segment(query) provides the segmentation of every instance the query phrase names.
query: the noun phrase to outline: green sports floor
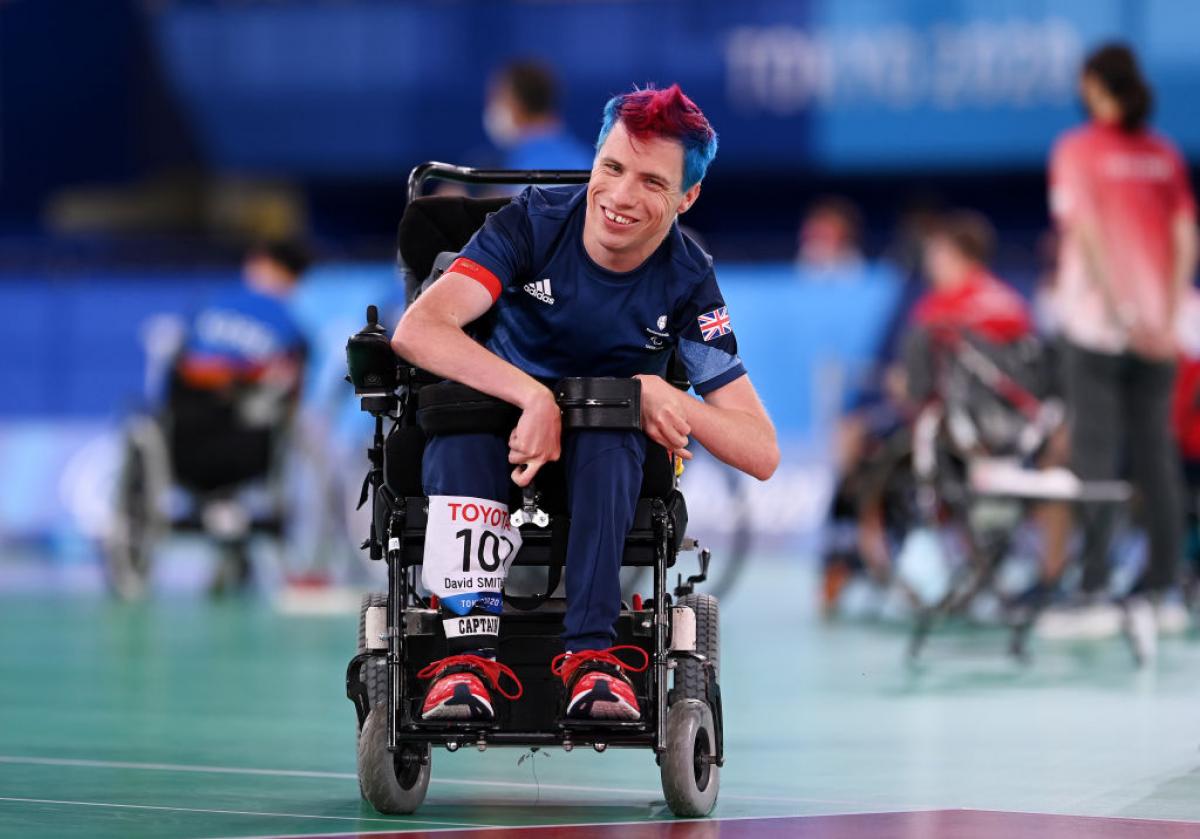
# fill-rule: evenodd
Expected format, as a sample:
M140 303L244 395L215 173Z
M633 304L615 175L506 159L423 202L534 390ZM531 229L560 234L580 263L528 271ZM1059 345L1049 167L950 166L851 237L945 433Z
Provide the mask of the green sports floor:
M762 836L1200 836L1200 796L1200 637L1167 640L1155 669L1138 673L1121 641L1059 647L1035 642L1033 663L1022 667L1004 656L1005 635L990 631L947 630L935 636L918 668L905 666L901 627L823 625L811 609L813 580L801 563L775 555L755 559L734 595L722 603L723 678L728 758L714 820L670 825L652 755L642 751L524 753L517 750L436 752L427 804L413 818L382 817L360 800L355 777L353 706L344 698L343 671L353 651L357 615L313 616L282 615L263 597L214 602L196 596L128 606L93 597L0 597L0 836L107 837L251 837L449 831L486 827L501 835ZM531 832L494 829L575 825Z

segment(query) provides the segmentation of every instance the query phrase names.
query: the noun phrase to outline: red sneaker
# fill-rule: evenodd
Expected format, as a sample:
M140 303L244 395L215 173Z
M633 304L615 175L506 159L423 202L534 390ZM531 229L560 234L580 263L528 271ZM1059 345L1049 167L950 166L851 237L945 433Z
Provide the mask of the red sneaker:
M517 700L523 693L522 685L510 668L494 660L474 655L455 655L431 663L417 674L418 678L432 680L425 697L420 715L423 720L443 720L488 721L496 718L491 695L484 683L485 678L502 695L511 700ZM500 676L507 676L516 687L515 693L508 693L500 684Z
M640 647L625 645L598 651L584 651L560 654L552 661L551 671L562 678L568 693L566 717L576 719L635 721L641 718L639 705L633 686L623 671L640 672L647 670L649 662L648 654ZM615 653L628 650L642 656L642 662L639 666L622 661Z

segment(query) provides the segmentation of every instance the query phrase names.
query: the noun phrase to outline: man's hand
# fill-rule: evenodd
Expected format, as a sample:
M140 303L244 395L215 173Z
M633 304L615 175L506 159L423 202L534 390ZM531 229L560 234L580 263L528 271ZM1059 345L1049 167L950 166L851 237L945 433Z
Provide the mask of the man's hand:
M641 382L641 420L644 433L652 440L665 448L669 454L690 460L693 456L686 448L691 429L687 421L684 400L688 397L658 376L642 374L634 377Z
M510 450L509 463L517 466L512 473L512 479L518 486L526 487L545 463L558 460L561 452L561 412L551 391L540 385L527 403L522 406L522 414L508 441Z

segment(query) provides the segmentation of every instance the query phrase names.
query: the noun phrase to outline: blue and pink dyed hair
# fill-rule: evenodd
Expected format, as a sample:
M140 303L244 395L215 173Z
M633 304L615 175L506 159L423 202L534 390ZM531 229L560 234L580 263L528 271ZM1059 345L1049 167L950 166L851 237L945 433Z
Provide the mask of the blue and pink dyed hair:
M596 145L598 151L619 119L630 135L636 139L663 137L681 142L684 150L684 166L682 188L684 192L702 180L717 151L718 143L717 135L702 112L682 91L677 83L664 90L658 90L652 87L615 96L606 103L603 114L603 123Z

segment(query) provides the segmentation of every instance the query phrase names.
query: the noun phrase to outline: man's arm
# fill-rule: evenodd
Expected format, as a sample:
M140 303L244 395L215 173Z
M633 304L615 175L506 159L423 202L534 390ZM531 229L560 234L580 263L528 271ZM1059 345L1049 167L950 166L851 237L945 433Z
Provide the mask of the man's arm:
M1169 285L1166 291L1166 306L1162 320L1139 317L1131 326L1129 332L1130 348L1144 357L1159 361L1175 361L1179 353L1176 325L1180 303L1187 289L1191 286L1196 268L1197 252L1197 235L1194 218L1190 211L1177 213L1171 220L1170 234L1173 252Z
M477 343L464 332L463 327L481 316L492 306L493 300L488 290L477 281L462 274L450 272L442 276L409 306L396 329L391 344L395 352L414 365L435 374L468 386L520 407L522 415L510 439L510 462L517 464L512 479L521 486L527 485L542 464L559 458L561 421L558 407L551 391L535 379Z
M1110 275L1107 248L1094 219L1093 210L1095 203L1089 175L1086 169L1082 150L1078 145L1060 141L1053 150L1050 166L1050 208L1052 217L1057 221L1063 237L1076 242L1083 257L1087 279L1099 292L1108 320L1122 331L1127 331L1131 325L1118 303L1113 279Z
M1090 219L1080 218L1067 223L1064 230L1065 235L1075 237L1078 241L1085 263L1089 280L1098 288L1105 307L1106 314L1112 323L1124 331L1129 329L1131 325L1118 303L1114 284L1109 271L1110 262L1107 255L1107 249L1095 225Z
M545 386L480 345L464 332L465 326L485 314L492 305L492 298L488 291L476 281L462 274L445 273L408 307L396 329L391 343L395 352L414 365L435 374L471 387L523 408Z
M684 424L684 434L691 433L699 443L720 460L761 480L769 479L779 465L780 457L775 430L748 376L743 375L705 395L703 403L678 390L657 376L643 375L636 377L642 381L643 418L647 420L647 433L655 437L651 429L658 423L658 417L680 415Z

